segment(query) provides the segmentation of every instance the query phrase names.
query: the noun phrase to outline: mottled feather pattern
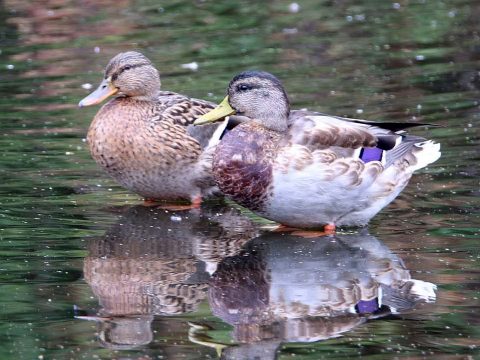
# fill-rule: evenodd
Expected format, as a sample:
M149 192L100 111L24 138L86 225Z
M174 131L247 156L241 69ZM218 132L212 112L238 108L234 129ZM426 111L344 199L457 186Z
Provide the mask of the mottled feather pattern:
M345 148L373 147L377 145L377 140L374 134L370 133L368 125L344 122L328 116L307 116L296 121L291 125L289 133L292 143L308 146L311 149L324 149L333 146L337 146Z
M206 101L190 98L173 92L165 91L161 91L157 97L159 105L161 103L161 119L169 119L178 124L185 126L192 124L197 118L215 108L216 104Z
M294 145L290 147L282 148L275 159L274 168L278 171L284 174L291 172L301 172L312 166L316 168L317 181L334 181L335 179L344 176L347 180L346 185L352 188L361 184L362 180L361 176L368 172L369 177L376 177L383 169L381 162L374 162L366 164L362 161L358 159L350 159L342 157L338 157L336 153L329 150L316 150L312 152L305 146L298 145Z
M222 141L222 146L220 151L216 151L213 162L214 176L217 183L221 191L240 204L254 210L261 210L264 201L271 191L272 173L272 166L271 162L276 154L276 144L278 141L279 135L275 132L267 130L256 124L252 122L238 126L230 132L226 134Z
M379 161L364 162L354 154L362 147L375 145L375 135L368 131L371 125L353 123L342 126L326 126L322 118L318 124L317 117L302 119L299 123L308 124L303 130L291 125L285 134L269 130L254 121L239 125L225 136L216 152L213 166L215 179L223 192L240 204L268 218L291 226L314 227L320 224L335 223L339 225L363 225L380 210L394 199L407 184L413 173L419 152L424 151L412 141L409 151L404 152L386 167ZM379 134L385 131L377 130Z
M185 122L191 121L192 106L185 106L189 98L179 95L171 97L162 96L158 99L168 99L168 101L149 102L126 97L120 97L112 100L101 108L92 123L87 137L93 158L115 179L122 185L145 197L169 199L181 198L190 199L189 190L181 190L175 189L175 183L182 184L191 179L192 185L185 184L186 189L196 188L199 184L214 184L210 174L210 164L195 164L200 158L202 150L198 142L186 134L186 127L181 124L179 112L175 111L176 119L170 109L185 109ZM189 168L181 172L175 172L182 166ZM195 194L200 195L199 188Z
M274 167L283 173L286 173L292 168L299 171L303 170L307 166L313 163L314 159L312 154L307 147L299 145L293 145L290 147L286 147L281 151L279 155L275 160Z

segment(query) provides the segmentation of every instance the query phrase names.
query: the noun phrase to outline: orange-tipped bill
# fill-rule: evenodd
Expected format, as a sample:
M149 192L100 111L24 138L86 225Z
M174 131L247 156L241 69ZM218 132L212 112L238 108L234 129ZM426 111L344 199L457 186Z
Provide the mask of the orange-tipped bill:
M198 118L194 123L194 125L200 125L221 120L227 116L234 114L236 112L230 105L228 101L228 95L216 108Z
M117 93L118 89L113 86L111 82L111 77L102 81L98 88L86 97L79 102L79 107L89 106L98 104L107 98Z

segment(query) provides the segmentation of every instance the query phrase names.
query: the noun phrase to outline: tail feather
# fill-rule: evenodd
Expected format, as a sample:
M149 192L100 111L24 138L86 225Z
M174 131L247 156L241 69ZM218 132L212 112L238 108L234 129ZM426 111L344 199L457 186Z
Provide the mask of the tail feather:
M415 153L415 155L417 162L413 167L413 171L423 168L439 159L441 155L440 148L440 144L436 143L431 140L427 140L414 145L417 150Z

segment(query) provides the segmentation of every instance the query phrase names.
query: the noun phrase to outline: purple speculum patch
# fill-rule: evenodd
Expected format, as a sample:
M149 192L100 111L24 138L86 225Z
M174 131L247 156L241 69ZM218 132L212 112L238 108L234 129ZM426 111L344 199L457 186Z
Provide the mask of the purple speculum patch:
M376 298L375 298L371 300L365 300L359 301L356 305L356 309L359 314L372 313L373 313L379 309L378 299Z
M360 154L360 159L367 163L371 161L381 161L383 153L383 150L379 148L375 147L376 148L362 148Z

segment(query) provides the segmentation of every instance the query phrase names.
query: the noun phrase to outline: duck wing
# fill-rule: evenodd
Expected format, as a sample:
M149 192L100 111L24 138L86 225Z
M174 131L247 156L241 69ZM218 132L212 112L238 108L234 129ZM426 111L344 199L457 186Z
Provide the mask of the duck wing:
M332 116L321 113L304 110L296 110L291 113L289 119L289 129L286 139L289 143L306 146L311 151L328 149L343 157L359 157L366 162L374 160L382 160L385 168L406 155L413 146L426 141L423 137L407 135L404 130L412 127L423 126L433 126L429 124L418 123L378 122ZM355 151L360 148L361 152Z
M159 94L157 99L161 109L163 118L172 120L175 123L185 126L192 124L198 117L206 113L216 107L216 104L208 101L188 97L174 92L166 91L161 91Z
M334 117L321 114L313 114L304 116L298 117L291 123L288 133L288 139L294 144L302 145L306 146L312 150L319 149L325 149L334 146L353 149L361 147L375 147L378 141L376 135L370 130L368 125L359 124L338 119Z
M425 126L430 127L439 127L439 125L427 123L420 123L398 122L382 122L359 119L342 117L338 116L330 115L324 113L318 112L317 112L304 109L300 110L292 110L289 117L288 121L290 125L299 119L308 116L323 116L336 119L347 122L361 124L376 127L394 132L396 132L410 128L415 127Z
M215 131L219 125L218 123L213 124L209 124L205 126L193 126L193 123L197 118L215 108L217 104L207 101L188 97L177 93L166 91L161 91L158 98L161 105L161 118L170 120L174 123L186 127L187 134L189 135L199 142L202 149L206 148Z

